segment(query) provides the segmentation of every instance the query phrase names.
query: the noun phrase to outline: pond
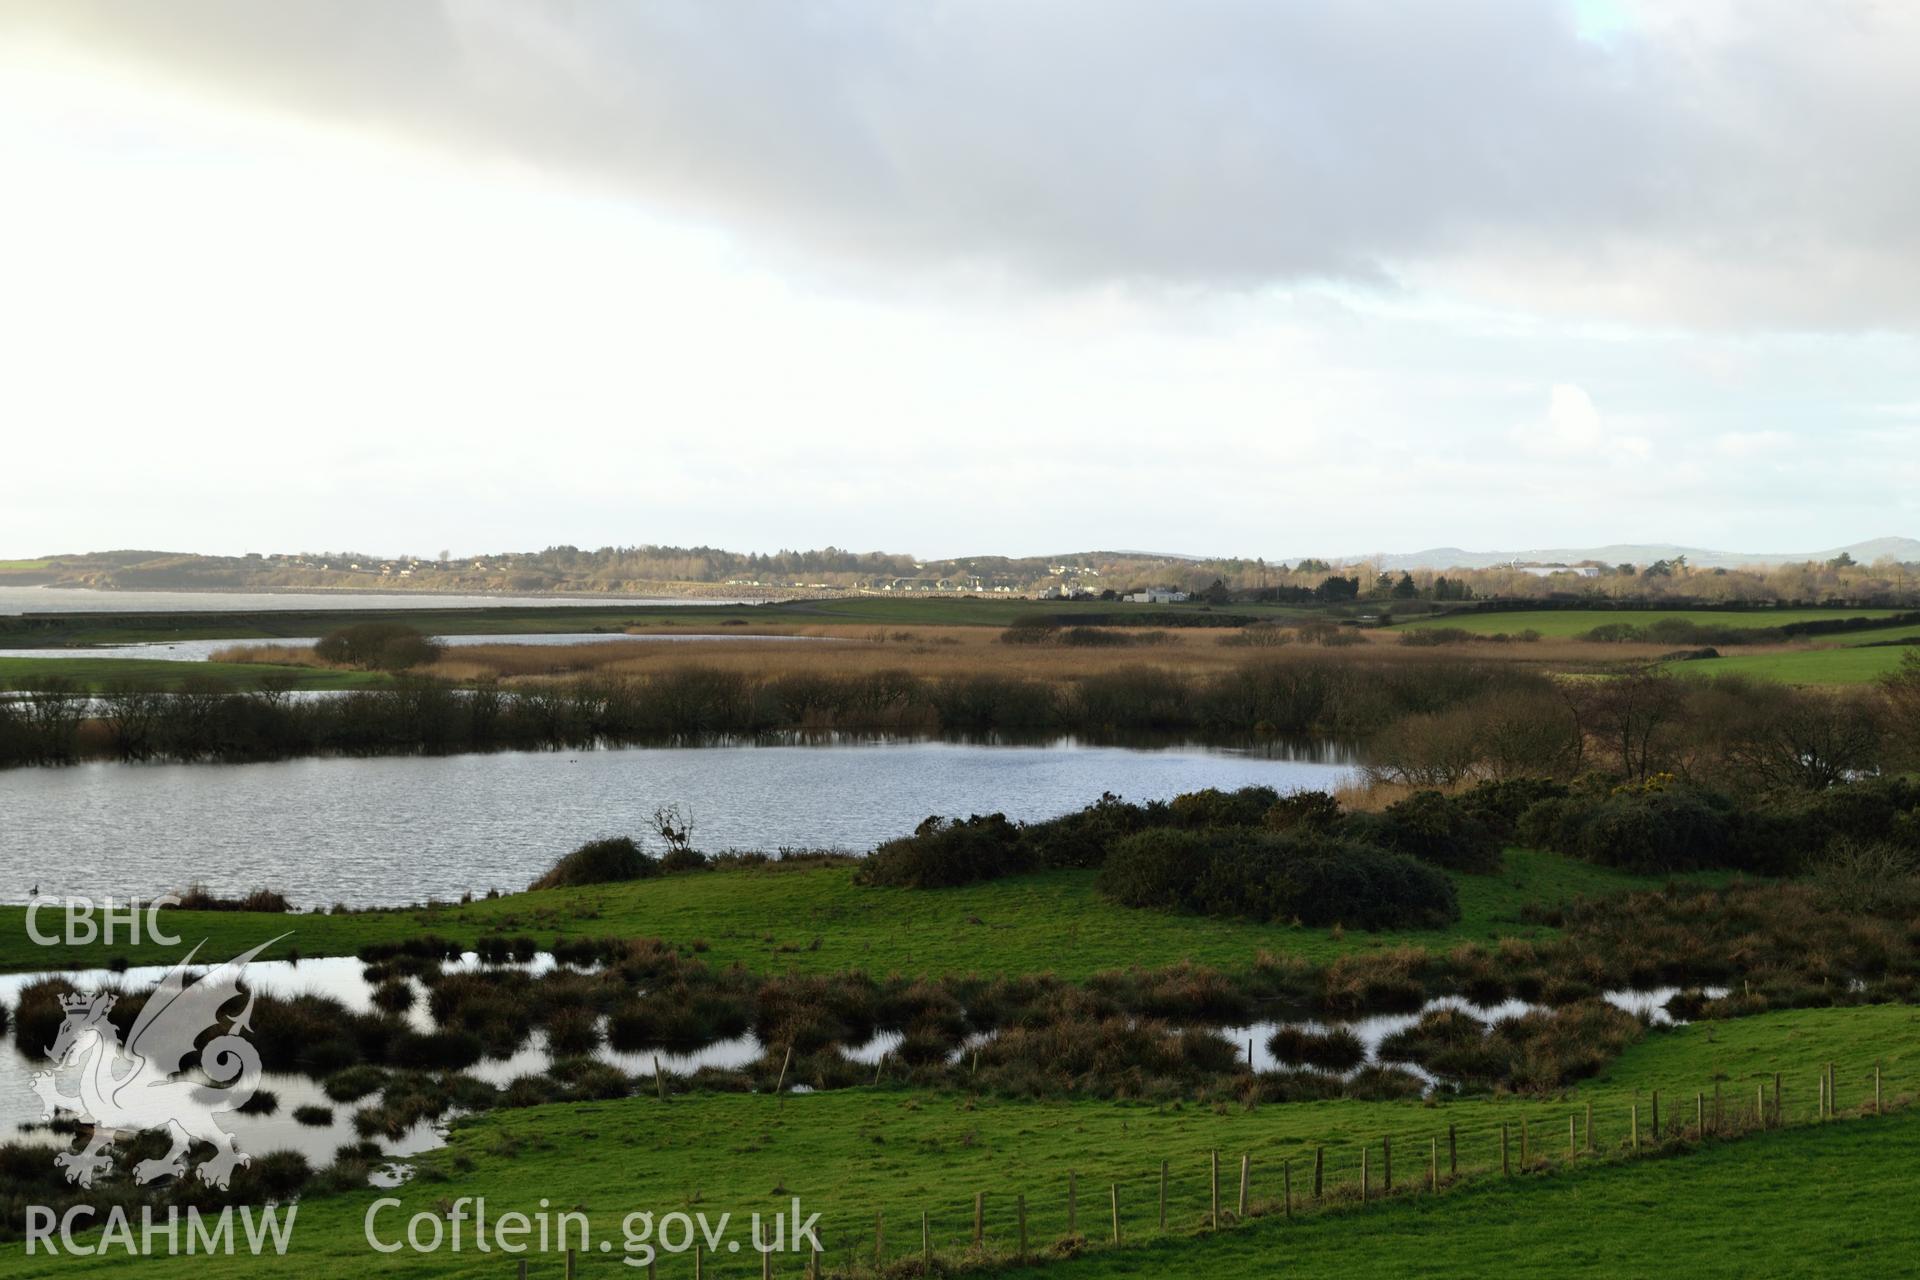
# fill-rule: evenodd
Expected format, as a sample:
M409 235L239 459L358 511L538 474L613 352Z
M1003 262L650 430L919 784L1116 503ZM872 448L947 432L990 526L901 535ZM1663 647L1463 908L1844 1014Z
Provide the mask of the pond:
M300 907L388 905L522 889L564 853L592 838L646 832L654 808L672 802L693 810L696 845L705 850L837 849L860 852L911 829L927 816L997 811L1027 821L1078 809L1109 791L1140 802L1207 788L1333 789L1356 778L1353 754L1326 742L1278 743L1242 750L1183 743L1150 748L1110 746L1061 737L1038 745L992 745L932 740L834 740L831 745L747 743L421 757L313 758L254 764L97 764L0 772L0 901L23 902L32 894L150 897L198 883L223 896L272 887Z

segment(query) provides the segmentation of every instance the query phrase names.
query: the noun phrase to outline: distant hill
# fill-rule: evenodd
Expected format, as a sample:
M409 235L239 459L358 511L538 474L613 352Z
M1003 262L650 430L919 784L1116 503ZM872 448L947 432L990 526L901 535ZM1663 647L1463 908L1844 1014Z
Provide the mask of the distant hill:
M1754 569L1830 561L1844 552L1859 566L1844 580L1823 568L1826 595L1905 589L1907 575L1876 574L1870 566L1885 560L1920 562L1920 539L1884 537L1835 548L1783 554L1736 552L1660 543L1486 551L1441 547L1401 554L1275 559L1194 556L1185 553L1097 550L1040 557L977 556L923 560L903 553L855 552L835 547L758 553L647 544L584 549L565 544L534 551L384 557L354 551L257 553L239 556L128 550L0 561L0 584L157 591L391 591L522 595L689 596L758 599L860 592L1083 596L1165 587L1202 591L1309 594L1337 573L1372 582L1366 563L1378 561L1386 570L1432 569L1454 576L1493 569L1490 582L1464 584L1476 592L1533 594L1506 566L1651 564L1684 556L1693 569ZM1770 591L1751 580L1738 591L1720 579L1718 594L1756 599ZM1673 578L1677 593L1702 593L1696 576ZM1537 591L1565 590L1566 579L1542 577ZM1798 581L1787 590L1813 590Z
M1613 544L1601 546L1485 551L1470 551L1453 546L1379 556L1383 567L1393 569L1489 568L1512 564L1577 564L1589 560L1605 564L1632 563L1638 565L1685 556L1689 564L1701 568L1759 566L1829 561L1844 552L1864 566L1886 557L1901 562L1920 561L1920 539L1889 536L1829 549L1787 553L1770 553L1729 551L1675 544ZM1362 561L1374 557L1346 557Z

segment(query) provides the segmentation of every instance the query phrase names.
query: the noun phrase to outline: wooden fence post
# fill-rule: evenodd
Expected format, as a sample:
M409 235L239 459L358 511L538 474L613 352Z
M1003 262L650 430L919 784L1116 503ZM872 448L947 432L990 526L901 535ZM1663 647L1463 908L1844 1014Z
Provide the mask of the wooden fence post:
M1816 1119L1822 1121L1826 1118L1827 1109L1826 1077L1823 1069L1817 1081L1818 1093L1816 1108Z
M1158 1195L1158 1229L1162 1231L1166 1230L1168 1179L1168 1161L1162 1160L1160 1167L1160 1171Z
M656 1084L656 1091L658 1100L664 1103L667 1099L664 1083L664 1078L657 1054L654 1054L652 1059Z
M1316 1202L1323 1198L1324 1147L1316 1147L1314 1162L1313 1185L1313 1197Z
M776 1084L776 1095L783 1096L784 1079L790 1064L793 1051L793 1046L791 1041L787 1047L780 1072Z
M1713 1122L1714 1130L1717 1134L1724 1129L1724 1117L1721 1084L1717 1080L1714 1085L1714 1095Z
M1116 1183L1110 1185L1111 1220L1112 1230L1112 1242L1117 1245L1121 1242L1121 1232L1120 1213L1118 1201L1118 1187Z
M1631 1150L1637 1154L1640 1149L1638 1105L1636 1102L1631 1105L1630 1111L1631 1115Z
M1593 1104L1590 1099L1585 1105L1585 1149L1590 1154L1594 1153L1596 1149L1593 1131Z
M773 1267L771 1250L761 1251L761 1265L762 1280L772 1280Z
M1430 1141L1430 1155L1428 1171L1428 1189L1430 1193L1437 1192L1438 1188L1438 1139L1433 1137Z
M1218 1152L1214 1150L1210 1154L1210 1219L1212 1229L1218 1230L1220 1223L1219 1192L1219 1167Z
M566 1252L565 1263L565 1280L575 1280L577 1264L576 1251L570 1247Z
M1503 1176L1510 1176L1509 1141L1509 1128L1507 1123L1503 1122L1500 1127L1500 1143L1501 1171Z
M1383 1193L1391 1193L1392 1185L1391 1140L1389 1135L1383 1137Z
M1250 1175L1250 1153L1243 1153L1240 1168L1240 1176L1236 1216L1243 1220L1247 1217L1248 1211Z
M1523 1116L1520 1123L1520 1144L1521 1164L1523 1169L1531 1167L1530 1139L1528 1119Z
M518 1261L517 1270L517 1274L518 1280L527 1280L528 1272L528 1263L524 1258Z
M1755 1127L1763 1130L1767 1127L1766 1122L1766 1103L1765 1086L1763 1082L1756 1084L1756 1098Z
M1449 1123L1447 1131L1449 1150L1449 1177L1458 1175L1457 1155L1456 1128L1453 1123Z
M1369 1157L1370 1147L1363 1145L1361 1150L1360 1173L1361 1189L1363 1205L1370 1197L1370 1184Z
M1569 1115L1569 1141L1568 1158L1569 1162L1575 1161L1577 1154L1577 1115Z
M1659 1093L1657 1089L1651 1092L1651 1127L1652 1137L1655 1142L1659 1142L1660 1134L1659 1103Z
M1291 1158L1283 1160L1283 1196L1284 1216L1288 1218L1292 1217L1291 1170Z
M1776 1070L1773 1077L1773 1112L1772 1123L1775 1128L1783 1125L1782 1099L1782 1074Z

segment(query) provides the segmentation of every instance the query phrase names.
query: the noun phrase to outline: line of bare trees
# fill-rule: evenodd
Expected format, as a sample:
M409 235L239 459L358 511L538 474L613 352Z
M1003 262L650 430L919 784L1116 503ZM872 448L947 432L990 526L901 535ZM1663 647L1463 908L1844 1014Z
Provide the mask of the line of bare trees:
M1593 771L1640 783L1660 773L1707 784L1781 790L1819 790L1867 773L1920 768L1920 654L1910 655L1893 676L1859 689L1798 688L1740 677L1701 680L1649 672L1606 678L1568 678L1532 687L1492 689L1439 711L1410 715L1386 727L1369 743L1370 771L1381 780L1446 787L1485 778L1570 777Z

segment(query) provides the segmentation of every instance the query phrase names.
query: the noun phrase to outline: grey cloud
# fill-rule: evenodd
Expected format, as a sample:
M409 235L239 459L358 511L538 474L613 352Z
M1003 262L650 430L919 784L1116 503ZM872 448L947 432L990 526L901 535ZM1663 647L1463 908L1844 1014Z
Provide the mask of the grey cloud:
M1861 0L1769 0L1726 13L1709 4L1657 4L1603 42L1581 38L1570 11L1533 0L1289 3L1266 0L976 0L972 3L448 0L437 4L371 0L12 0L0 23L250 100L602 183L754 235L884 268L977 261L1044 281L1133 280L1234 288L1308 279L1437 283L1524 306L1690 323L1855 328L1920 322L1920 8Z

